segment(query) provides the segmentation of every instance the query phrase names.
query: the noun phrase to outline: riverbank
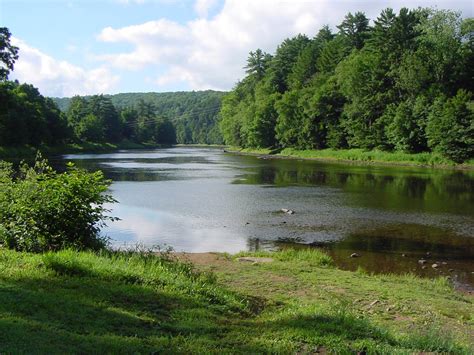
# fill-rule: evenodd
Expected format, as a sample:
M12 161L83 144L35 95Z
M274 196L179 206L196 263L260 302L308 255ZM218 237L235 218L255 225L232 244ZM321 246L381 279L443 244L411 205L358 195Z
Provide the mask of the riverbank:
M268 159L276 159L280 158L297 159L315 160L367 165L380 165L399 166L418 167L443 169L474 170L474 158L462 164L458 164L436 153L424 153L410 154L398 152L385 152L376 150L370 151L359 149L334 150L330 149L316 150L298 150L291 148L280 149L260 148L255 149L234 147L227 147L225 151L237 154L253 155Z
M473 296L456 292L445 279L423 279L412 276L368 275L363 272L350 272L336 269L328 256L317 250L295 251L290 250L269 254L177 254L179 261L171 254L104 253L100 254L66 251L44 255L20 253L3 250L0 259L0 352L11 353L117 352L222 353L320 353L333 352L342 353L362 351L369 353L417 353L421 352L468 353L474 349L474 321L472 311Z
M34 147L30 146L12 147L0 147L0 159L19 158L34 158L38 151L45 155L57 155L79 153L93 153L112 152L116 150L127 149L134 150L170 147L157 144L143 144L127 141L123 141L119 143L97 143L85 142L78 144L74 143L57 146L44 146Z

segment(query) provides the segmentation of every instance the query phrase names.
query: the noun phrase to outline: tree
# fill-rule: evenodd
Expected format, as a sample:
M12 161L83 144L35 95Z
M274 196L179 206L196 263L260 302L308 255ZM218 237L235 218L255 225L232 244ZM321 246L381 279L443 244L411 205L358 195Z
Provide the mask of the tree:
M289 76L288 80L290 88L298 89L303 87L307 85L315 73L317 69L316 62L319 56L320 50L320 44L316 41L313 40L303 49L299 55L297 60L293 67L292 71Z
M0 83L0 146L18 146L27 144L37 146L42 144L53 145L61 143L70 138L65 118L54 103L49 99L42 96L34 86L27 84L20 84L17 82L6 81Z
M391 100L388 94L384 91L385 85L384 86L385 73L381 65L381 56L373 52L364 50L359 52L354 52L337 67L337 81L342 93L347 99L343 114L344 118L342 123L347 134L347 141L350 147L371 149L383 145L386 141L384 134L384 130L383 123L377 121L382 115L386 106Z
M97 122L101 127L104 135L103 140L107 142L118 142L121 138L121 131L119 115L110 98L103 95L93 95L87 102L87 110L89 114L92 114L97 117L98 121Z
M457 94L453 98L439 97L434 103L429 115L427 127L428 142L431 148L441 153L456 162L461 163L474 157L474 104L472 100L473 94L460 89Z
M276 108L278 113L278 117L275 130L276 132L276 137L281 147L297 147L301 148L301 129L303 125L303 109L299 104L299 98L302 91L296 90L287 91L276 104Z
M427 98L420 95L415 99L411 99L401 102L398 106L394 104L389 106L385 111L383 120L387 122L386 129L386 134L389 142L396 150L408 153L415 153L423 151L427 149L427 142L425 132L426 123L430 105Z
M154 139L155 143L170 145L172 144L176 144L176 132L175 128L170 120L165 118L157 118L155 125Z
M425 9L421 18L420 23L417 27L419 34L417 38L418 46L416 53L424 62L430 74L430 84L434 84L441 90L450 96L455 95L458 89L457 79L462 68L459 66L464 64L462 48L462 43L461 28L462 22L460 14L452 11Z
M357 12L353 14L349 12L345 17L343 22L337 27L340 31L341 35L346 38L350 46L357 49L361 49L364 45L366 40L369 36L370 29L369 26L369 19L361 12Z
M75 131L77 136L81 141L96 142L104 142L104 129L101 120L97 116L92 113L90 113L83 117L77 126Z
M135 131L136 123L137 125L138 113L134 107L127 107L123 109L119 113L121 124L122 130L121 134L125 139L132 140L136 139Z
M8 79L8 76L11 70L13 70L15 61L18 59L18 47L11 45L11 34L8 28L4 27L0 27L0 81L4 81Z
M339 33L334 36L326 25L311 39L301 35L283 41L270 61L267 70L251 71L226 97L222 106L220 127L227 143L246 147L279 146L302 149L341 148L349 147L371 149L397 150L411 153L432 150L439 151L445 156L460 161L470 156L472 143L472 103L474 44L474 22L470 19L461 20L460 15L452 11L402 8L397 15L392 9L384 9L371 27L364 13L348 14L338 27ZM255 57L251 63L258 63ZM258 81L254 77L258 71Z
M222 101L222 107L220 111L220 119L219 126L225 143L229 145L237 146L241 146L243 142L241 135L242 122L239 108L243 98L239 94L238 88L239 84L238 83L236 88L225 96Z
M327 147L334 148L345 148L347 143L345 137L345 132L341 124L341 117L346 99L342 94L337 84L336 77L331 77L318 87L310 101L309 100L308 116L310 120L305 126L307 131L307 139L311 144L311 148L323 148Z
M258 49L254 52L250 52L247 60L247 64L244 68L247 74L255 76L257 81L263 78L266 70L271 59L271 55L264 52L260 49Z
M317 70L322 73L333 73L338 64L347 56L349 52L344 39L342 36L338 35L332 40L325 42L322 47L321 52L316 62Z
M270 62L269 73L269 81L272 92L283 93L289 88L289 75L292 71L293 67L302 51L311 41L304 35L299 34L299 35L290 39L285 39L282 44L278 47L275 55Z

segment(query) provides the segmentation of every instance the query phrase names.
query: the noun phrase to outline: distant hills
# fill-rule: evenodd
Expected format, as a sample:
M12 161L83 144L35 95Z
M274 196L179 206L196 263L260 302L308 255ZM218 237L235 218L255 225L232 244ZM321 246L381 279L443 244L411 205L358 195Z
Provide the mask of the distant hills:
M196 143L207 144L218 144L222 143L222 137L217 125L221 104L222 98L225 92L208 90L204 91L176 92L155 93L157 92L141 93L122 93L111 95L104 95L110 99L118 111L128 108L136 107L141 103L151 104L156 115L171 120L176 129L177 141L184 144ZM67 112L70 104L71 98L52 98L62 112Z

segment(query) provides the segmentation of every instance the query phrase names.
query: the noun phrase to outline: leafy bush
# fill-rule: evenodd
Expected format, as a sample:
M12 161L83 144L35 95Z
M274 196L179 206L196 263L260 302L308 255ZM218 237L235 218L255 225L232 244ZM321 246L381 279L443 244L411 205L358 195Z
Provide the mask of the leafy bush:
M68 164L66 172L62 173L55 172L39 154L33 168L24 163L20 165L19 171L15 172L10 163L0 162L0 246L21 251L38 252L67 248L99 250L107 244L107 238L99 235L100 230L107 220L116 219L105 214L109 212L103 204L116 202L110 195L106 193L110 181L104 179L103 173L99 171L91 173L76 168L72 163Z
M474 157L474 105L472 99L472 93L463 90L459 90L456 96L446 100L442 97L436 100L430 113L427 127L428 141L433 150L437 151L458 163L461 163Z

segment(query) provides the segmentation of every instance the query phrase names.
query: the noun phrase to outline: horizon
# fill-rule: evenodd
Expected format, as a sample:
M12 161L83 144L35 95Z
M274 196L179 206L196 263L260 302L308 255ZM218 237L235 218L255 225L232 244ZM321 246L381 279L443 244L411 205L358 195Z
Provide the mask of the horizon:
M187 93L191 93L196 92L194 93L210 92L227 93L231 90L226 91L220 90L206 89L202 89L204 90L188 90L168 91L164 91L160 92L154 91L132 92L121 92L110 94L105 94L107 93L102 94L100 93L92 94L78 95L58 97L56 96L48 96L49 98L56 99L70 99L75 96L88 97L94 96L97 95L109 96L124 95L132 95L137 94L135 95L146 94L164 94Z
M208 0L185 1L171 0L104 0L96 2L75 0L67 1L24 1L2 0L0 4L0 21L12 32L12 43L20 48L19 57L10 79L32 84L46 96L59 98L99 94L185 92L211 90L227 92L244 76L244 66L249 52L258 48L273 54L280 43L285 39L301 33L311 37L326 23L334 30L348 12L362 11L373 21L384 8L390 7L398 12L400 8L432 7L460 11L463 17L473 17L473 6L471 2L462 0L448 1L419 0L415 1L382 1L370 0L361 2L344 0L334 1L266 1Z

